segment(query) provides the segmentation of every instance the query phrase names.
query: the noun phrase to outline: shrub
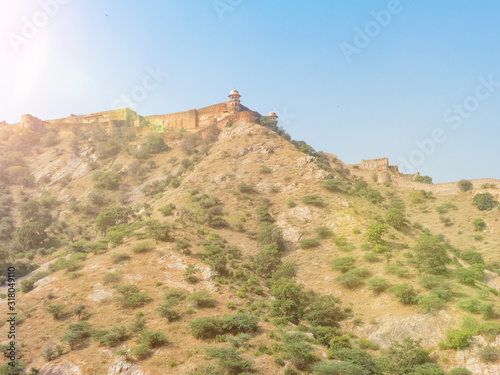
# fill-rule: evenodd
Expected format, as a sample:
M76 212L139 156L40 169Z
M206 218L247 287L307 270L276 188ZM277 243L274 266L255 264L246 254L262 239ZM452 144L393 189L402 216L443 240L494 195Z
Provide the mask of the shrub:
M323 295L315 297L309 308L305 314L305 319L313 326L326 326L324 327L336 326L338 321L344 319L345 315L340 308L340 301L337 297L330 295Z
M304 370L308 368L316 359L313 353L313 347L308 343L304 334L299 332L300 333L295 333L287 334L283 337L285 356L296 368L300 370Z
M377 350L381 347L378 344L370 342L369 340L361 339L358 342L358 344L360 348L365 350L368 349L373 350Z
M270 308L271 315L285 318L295 324L297 324L302 317L305 309L309 302L303 285L297 283L293 280L285 278L281 278L274 282L271 287L271 295L276 298L272 302Z
M343 257L335 259L331 262L330 263L330 264L334 270L337 270L342 272L345 273L354 268L355 266L355 259L352 257Z
M373 373L373 371L376 371L376 363L373 357L367 352L363 350L356 348L340 348L342 349L330 350L328 353L328 357L331 359L337 359L343 362L348 362L359 366L368 371L368 373Z
M429 176L416 176L414 179L415 182L419 182L428 184L432 184L432 178Z
M453 277L457 279L460 283L467 285L473 286L475 285L475 281L480 281L482 280L484 276L480 273L470 268L457 268L453 273Z
M159 208L158 210L163 216L167 216L172 215L173 211L176 207L173 203L169 203Z
M223 332L219 319L214 317L202 317L190 322L190 327L191 333L195 338L202 339L212 339L216 336L222 334Z
M143 253L151 251L153 247L153 244L149 242L142 242L135 245L131 248L131 251L135 253Z
M457 368L450 370L448 373L448 375L472 375L472 374L468 369L464 368Z
M299 248L304 249L308 249L317 247L321 244L320 243L318 239L303 239L298 241Z
M280 254L278 250L278 246L275 244L262 245L259 251L254 258L254 262L253 263L256 273L268 279L274 273L276 269L281 263L280 258Z
M445 302L445 301L440 298L440 297L436 295L430 294L431 295L427 295L423 296L418 300L417 307L422 313L435 312L444 308Z
M147 345L151 349L160 347L166 344L167 340L165 334L161 332L157 331L143 331L138 341L141 344Z
M129 254L124 253L120 253L118 254L114 254L111 258L112 262L116 264L119 263L123 262L130 259L131 258Z
M325 202L317 195L306 195L301 198L302 202L305 204L321 207L325 206Z
M481 211L490 210L494 207L494 202L493 197L491 194L487 193L482 193L474 196L473 201L474 205Z
M277 248L280 253L284 251L285 247L284 246L283 234L280 228L274 224L270 223L262 223L258 236L258 242L260 246L271 244L276 244Z
M84 342L91 335L92 327L89 322L81 322L77 323L72 323L67 325L64 335L61 338L62 341L66 341L70 347L70 349L73 349Z
M326 238L331 237L333 233L331 229L325 226L315 227L314 231L318 237L323 239Z
M468 348L470 344L470 340L472 339L472 334L465 330L455 329L447 332L446 337L444 343L440 343L440 348L447 349L451 349L462 350Z
M331 192L345 192L346 188L345 183L338 179L329 179L321 182L321 187Z
M476 264L485 264L484 260L481 254L473 250L466 250L460 255L461 259L462 259L471 265Z
M436 288L440 286L445 282L443 277L438 276L434 275L424 275L419 277L419 283L423 288L428 290Z
M207 354L210 358L217 359L217 363L224 373L231 375L236 375L253 372L253 367L250 361L240 357L237 351L233 348L224 348L210 347L206 349Z
M191 303L195 305L196 307L201 308L211 308L215 306L215 303L210 294L210 293L205 290L201 290L201 291L194 292L187 296L186 301Z
M370 263L372 263L379 262L381 259L378 254L377 254L373 252L369 252L363 256L363 260L364 259Z
M393 342L389 348L384 353L384 354L380 360L381 369L384 373L401 375L406 374L413 374L414 367L433 362L429 355L429 352L423 349L420 345L420 340L414 340L406 337L401 343Z
M418 293L414 290L413 286L406 283L402 283L404 284L396 285L388 289L388 291L396 296L400 302L406 305L411 305L417 303L418 299Z
M499 359L500 355L500 351L495 347L485 347L481 349L479 353L479 357L484 361L489 362L493 362Z
M197 282L198 280L195 274L198 270L195 264L189 264L186 268L184 273L183 275L183 279L187 282L191 284L193 284Z
M357 274L352 272L352 271L356 271L354 269L343 274L336 278L336 281L343 285L343 286L348 288L351 289L359 286L363 284L364 284L364 278L361 276Z
M477 218L473 220L473 224L475 232L476 231L482 231L486 229L486 224L484 220L480 218Z
M459 187L461 191L465 192L469 191L473 189L473 185L471 181L467 180L462 180L458 182L458 187Z
M121 273L118 271L114 271L116 272L110 272L105 274L103 278L104 283L107 284L118 282L122 277Z
M57 320L61 319L64 315L64 311L66 307L66 304L65 304L59 303L61 304L56 304L46 305L45 310L50 314L51 314L54 319Z
M96 222L96 228L102 233L106 233L108 229L114 226L121 224L127 224L132 214L132 209L124 207L115 207L106 209L100 213L97 217Z
M401 262L397 262L392 264L387 264L384 268L385 271L391 274L393 274L401 278L405 278L409 276L409 270L405 267L403 266Z
M481 309L482 305L480 301L476 299L469 299L462 301L457 304L458 307L463 310L474 314L478 314L481 313Z
M117 301L122 308L131 309L141 307L152 301L152 298L144 292L140 292L137 285L129 285L125 286L121 286L116 288L117 292L121 294L121 296L117 298Z
M122 176L116 173L109 171L110 172L97 171L93 173L92 177L95 182L95 187L110 190L118 190L122 177Z
M257 330L259 319L256 317L246 314L241 313L234 315L225 315L221 318L220 323L223 331L227 333L235 334L253 332Z
M288 208L292 208L296 207L296 203L295 202L292 198L288 198L286 202L287 209Z
M387 226L381 223L377 222L371 224L367 226L367 229L365 233L365 236L368 242L372 244L381 244L382 242L382 236L388 232L388 230Z
M485 322L483 323L482 323L478 326L477 333L487 337L487 339L491 341L495 339L500 333L500 323L494 322Z
M386 220L388 224L396 229L400 229L404 226L405 222L405 215L404 210L395 207L391 207L387 210L386 215Z
M150 353L150 349L147 345L143 344L141 344L132 349L132 353L139 359L142 360L148 357Z
M92 338L96 341L102 346L108 346L113 347L117 345L121 342L126 340L128 337L127 332L125 327L114 327L109 330L100 330L92 332Z
M377 295L384 292L390 287L390 283L385 279L380 277L373 277L366 280L366 282L369 290L370 290L376 295Z
M264 165L262 165L259 170L260 173L263 174L269 174L273 172L274 171L270 168Z
M371 372L359 365L348 362L343 361L339 362L327 361L329 362L320 362L314 366L314 374L317 375L370 375Z
M414 247L417 264L425 271L432 274L442 274L446 272L446 265L450 261L447 254L449 247L442 239L440 236L435 236L428 234L423 234L418 237L416 246Z
M64 346L60 345L53 345L49 344L44 350L42 356L46 361L50 361L58 357L63 354L64 350Z
M178 312L170 308L170 306L168 303L161 305L160 306L157 310L158 314L162 317L166 318L168 322L172 322L177 320L181 317L180 316Z
M27 293L32 290L34 289L34 281L30 279L24 279L26 280L22 280L20 284L20 289L22 293Z

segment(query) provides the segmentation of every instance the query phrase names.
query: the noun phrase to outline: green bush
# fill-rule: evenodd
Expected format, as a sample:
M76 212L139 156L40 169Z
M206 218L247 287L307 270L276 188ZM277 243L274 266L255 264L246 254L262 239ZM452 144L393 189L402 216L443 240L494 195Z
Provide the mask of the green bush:
M343 362L347 362L352 364L357 365L368 371L368 374L373 373L377 370L377 366L375 360L372 355L365 351L361 349L355 348L340 348L342 349L330 350L328 353L328 359L335 359L339 360Z
M195 338L202 339L212 339L219 335L223 333L222 327L219 319L214 317L202 317L190 322L190 327L191 333Z
M419 182L428 184L432 184L432 178L429 176L416 176L414 179L415 182Z
M92 177L95 182L95 187L110 190L118 190L122 177L122 176L116 173L109 171L110 172L97 171L93 173Z
M162 317L166 318L168 322L172 322L177 320L181 318L180 317L179 313L175 310L171 309L169 304L165 302L165 304L159 306L157 310L158 314Z
M112 255L111 259L113 263L118 264L130 259L131 258L129 254L123 253L118 253L120 254L116 254Z
M34 289L34 285L35 283L33 280L29 279L24 279L26 280L22 280L20 284L20 289L22 293L27 293L32 290Z
M490 210L494 207L495 203L492 195L488 193L482 193L474 196L473 201L474 205L481 211Z
M320 243L318 239L301 239L303 240L299 240L298 243L299 248L304 249L308 249L317 247L321 244Z
M240 313L235 315L224 315L220 320L220 324L224 332L233 334L253 332L257 330L258 326L259 319L257 317L246 314Z
M176 207L173 203L169 203L159 208L158 211L164 216L169 216L173 214L173 211Z
M316 296L305 314L305 318L311 326L320 326L329 327L338 325L337 322L345 318L345 315L340 308L340 301L337 297L330 295L322 295L320 296Z
M400 230L404 226L405 222L405 213L403 209L394 207L391 207L387 210L386 215L386 220L388 224L396 229Z
M103 278L104 283L106 284L115 283L119 281L122 277L121 273L118 271L113 271L115 272L110 272L105 274Z
M386 291L393 294L398 298L398 300L402 303L406 305L412 305L418 303L418 294L412 286L406 283L401 284L393 286Z
M416 264L418 264L420 268L426 272L433 274L442 274L446 273L446 266L450 261L447 252L449 249L449 245L443 242L442 237L428 234L423 234L418 237L416 246L415 247Z
M447 332L445 342L440 344L440 348L447 349L451 349L462 350L468 348L470 344L470 340L472 339L472 334L465 330L455 329Z
M304 204L313 205L313 206L322 207L326 205L326 203L321 199L319 195L314 195L316 194L312 195L307 195L302 197L301 199Z
M120 286L116 288L117 292L121 294L121 296L116 298L119 305L123 308L130 309L141 307L152 301L152 298L144 292L140 292L137 285Z
M49 314L51 314L54 319L57 320L61 319L65 314L64 311L67 306L65 305L67 304L58 303L60 304L51 304L46 306L45 309Z
M138 343L146 345L151 349L160 347L166 344L167 340L165 334L161 332L157 331L142 331L140 339L139 337Z
M208 356L213 359L217 359L217 365L223 370L218 373L224 373L230 375L237 375L246 373L250 373L254 371L252 363L246 359L240 357L237 351L233 348L228 348L208 347L206 350Z
M464 192L465 192L469 191L473 189L473 185L471 181L467 180L462 180L458 182L458 187Z
M366 230L365 235L367 242L368 242L375 245L376 244L382 244L382 236L388 232L388 229L386 225L378 222L371 224L367 226Z
M395 262L397 263L387 264L384 268L384 270L388 273L393 274L401 278L406 278L410 276L408 268L404 267L401 262Z
M386 279L379 277L372 277L365 281L368 287L369 291L370 290L376 295L377 295L384 292L390 287L390 283Z
M379 262L381 259L378 254L377 254L373 252L369 252L363 256L363 260L364 259L370 263L372 263Z
M306 370L310 365L316 361L316 358L313 353L313 348L307 341L307 337L303 333L297 332L299 333L292 333L284 335L283 340L284 343L285 359L289 360L297 369L302 370Z
M471 265L476 264L485 264L484 260L481 254L473 250L475 248L468 250L467 250L463 252L460 256L461 259L465 261Z
M494 322L484 322L479 325L478 329L478 333L486 337L488 340L493 341L500 333L500 323Z
M304 290L304 286L295 282L294 280L286 278L281 278L272 283L270 294L275 298L272 302L270 308L271 315L285 318L295 324L298 324L304 313L306 306L310 303Z
M486 228L486 224L484 220L480 218L477 218L473 220L474 231L484 231Z
M109 330L100 330L92 332L92 338L99 343L100 346L108 346L113 347L117 345L121 342L126 340L128 337L127 332L125 327L114 327Z
M62 337L61 336L61 341L66 341L70 347L70 349L75 349L77 346L82 344L85 340L91 336L92 328L91 324L87 322L80 322L76 323L72 323L67 325L64 333Z
M420 342L422 340L414 340L406 337L401 343L393 342L389 348L385 350L381 358L379 359L380 367L383 373L398 375L409 374L413 374L414 369L418 366L433 362L428 352L421 347ZM419 375L423 375L425 374L420 373Z
M152 243L148 242L142 242L135 245L131 248L131 251L138 254L148 252L152 250L154 246Z
M269 174L273 172L274 171L270 168L264 165L262 165L259 170L260 173L263 174Z
M443 277L434 275L423 275L419 277L419 283L421 287L428 290L436 288L442 285L445 281Z
M345 192L346 190L346 186L344 182L339 179L329 179L321 182L321 187L331 192Z
M354 268L355 266L355 259L352 257L342 257L340 258L334 259L330 264L334 270L340 271L344 273L345 273Z
M364 284L364 277L361 276L354 272L352 272L356 270L351 270L341 275L335 279L338 282L345 287L346 287L350 289L358 287Z
M500 357L500 351L495 347L485 347L480 350L479 355L479 356L483 361L488 362L493 362L499 359Z
M377 350L381 347L379 345L368 340L362 339L361 338L358 342L359 347L364 350L368 349L373 350Z
M198 308L212 308L215 306L215 302L210 294L210 293L205 290L201 290L201 291L194 292L187 296L186 301L193 304L194 305Z
M314 231L318 237L323 239L326 238L331 237L333 233L331 229L325 226L315 227Z
M296 203L295 202L292 198L288 198L286 202L287 209L288 208L292 208L296 207Z
M435 312L444 308L446 302L436 295L430 294L431 295L426 295L421 297L418 301L417 305L417 309L421 311L422 313Z
M470 268L459 268L453 271L453 277L457 279L460 283L467 285L473 286L475 285L475 281L482 281L484 277L482 273L476 271Z
M255 255L253 264L255 269L256 273L268 279L275 271L277 267L281 264L280 257L280 253L276 244L269 244L261 246L259 252Z
M359 365L348 362L343 361L339 362L328 361L317 363L314 367L314 374L317 375L368 375L372 374L370 371Z
M464 368L457 368L450 370L448 373L448 375L472 375L472 374L468 369Z

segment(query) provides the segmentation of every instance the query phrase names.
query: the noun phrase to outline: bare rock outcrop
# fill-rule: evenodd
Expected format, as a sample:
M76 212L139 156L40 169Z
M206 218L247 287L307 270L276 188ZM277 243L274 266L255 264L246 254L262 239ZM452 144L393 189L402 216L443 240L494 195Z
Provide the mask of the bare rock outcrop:
M83 373L79 367L67 361L63 361L55 364L47 364L43 366L40 370L39 375L82 375Z
M355 328L355 333L360 334L367 335L369 340L383 347L389 347L392 341L396 341L400 342L406 338L418 339L422 339L421 345L426 346L434 346L444 339L447 331L455 327L458 323L455 318L450 317L445 311L440 311L435 314L416 314L404 317L395 317L390 314L384 316L374 324L369 324Z

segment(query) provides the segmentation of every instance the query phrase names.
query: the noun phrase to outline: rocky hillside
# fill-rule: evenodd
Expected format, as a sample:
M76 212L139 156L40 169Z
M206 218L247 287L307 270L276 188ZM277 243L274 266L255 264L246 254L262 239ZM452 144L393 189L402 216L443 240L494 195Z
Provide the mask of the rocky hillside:
M69 131L40 130L36 132L11 126L0 128L0 236L2 265L0 271L0 313L7 317L8 266L16 267L16 363L10 367L9 323L0 328L0 341L6 356L0 374L111 374L320 374L500 374L500 305L499 212L495 198L499 194L496 185L473 189L464 181L461 193L441 195L358 179L334 168L333 160L302 142L290 141L288 135L267 119L263 124L236 124L208 134L204 138L184 132L157 135L146 129L116 128L109 132L94 125L77 125Z

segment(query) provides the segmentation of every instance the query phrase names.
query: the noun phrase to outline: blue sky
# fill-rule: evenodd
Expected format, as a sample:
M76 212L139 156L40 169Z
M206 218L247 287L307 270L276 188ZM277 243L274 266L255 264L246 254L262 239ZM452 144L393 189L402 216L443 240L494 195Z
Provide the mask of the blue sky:
M165 113L201 107L226 100L232 87L239 89L243 104L263 114L273 109L281 116L281 123L295 139L304 140L316 149L333 153L349 164L364 158L389 157L392 164L401 164L407 172L418 170L440 182L486 177L500 178L495 162L500 160L500 105L500 2L494 0L439 2L428 0L355 1L325 0L298 1L230 0L137 1L127 0L26 0L22 2L0 0L0 121L17 122L24 112L46 119L106 110L124 105L123 95L141 93L132 104L143 115Z

